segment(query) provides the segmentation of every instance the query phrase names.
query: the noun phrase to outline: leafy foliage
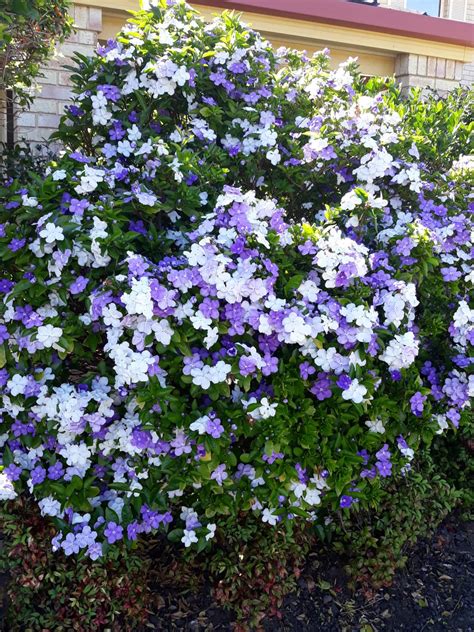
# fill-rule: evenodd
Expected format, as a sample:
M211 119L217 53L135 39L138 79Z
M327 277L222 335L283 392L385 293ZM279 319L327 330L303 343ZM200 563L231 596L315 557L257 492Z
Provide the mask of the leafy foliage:
M335 522L332 536L334 549L344 558L348 559L346 569L354 587L362 588L368 596L375 590L390 585L397 570L405 566L410 551L419 539L433 533L445 517L458 503L460 496L459 491L439 474L430 456L427 453L421 461L421 466L404 480L388 486L382 495L376 511L368 512L354 512L348 521L345 517L340 524Z
M149 598L146 585L147 573L147 560L135 552L123 552L118 558L96 563L53 553L50 542L54 529L50 523L42 517L32 503L24 500L16 500L3 507L0 513L0 527L3 538L0 556L0 570L9 574L7 618L8 629L14 632L28 630L81 630L100 631L106 628L111 631L136 630L146 619L146 607Z

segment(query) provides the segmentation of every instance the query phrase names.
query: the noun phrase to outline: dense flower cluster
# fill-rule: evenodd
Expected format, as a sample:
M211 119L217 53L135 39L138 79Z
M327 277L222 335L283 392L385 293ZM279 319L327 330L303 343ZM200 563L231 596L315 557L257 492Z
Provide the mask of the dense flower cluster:
M53 547L97 559L114 544L163 527L174 540L203 549L214 537L221 518L253 510L270 526L300 519L315 521L327 511L371 501L385 478L408 470L420 443L460 423L473 395L474 310L472 306L473 203L469 201L467 170L432 170L420 154L423 150L381 89L372 95L359 80L353 61L330 71L326 52L307 58L291 51L273 51L269 43L228 14L205 25L188 6L180 2L138 14L119 35L83 64L75 79L77 93L59 132L67 150L51 165L44 179L25 183L6 182L0 214L0 256L5 271L0 281L0 361L2 469L0 495L5 500L28 490L37 500L43 514L54 518L59 528Z

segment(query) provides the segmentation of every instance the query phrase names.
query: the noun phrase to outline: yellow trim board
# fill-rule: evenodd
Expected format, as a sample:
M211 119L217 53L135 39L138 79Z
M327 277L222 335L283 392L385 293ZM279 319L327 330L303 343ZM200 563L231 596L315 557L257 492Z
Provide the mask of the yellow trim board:
M389 76L394 74L395 68L395 60L396 56L394 54L378 55L371 52L367 52L354 48L339 47L331 46L331 60L333 67L350 57L358 57L361 72L366 75L372 75ZM317 43L313 40L308 40L299 38L283 37L275 37L270 33L263 34L270 39L275 47L283 46L307 51L310 54L325 47L325 43ZM99 37L103 40L113 38L123 25L126 19L124 15L119 13L104 11L103 20L103 30Z
M466 63L472 61L474 57L474 48L431 40L420 39L404 36L399 36L386 33L303 20L247 12L243 12L243 18L254 28L264 33L272 40L279 39L285 41L289 38L298 38L304 40L308 47L312 41L316 47L325 46L332 48L342 47L346 48L359 47L363 50L379 53L388 53L394 55L398 53L411 53L419 55L452 59ZM139 0L75 0L76 4L92 6L118 11L138 10L140 5ZM223 9L212 5L198 5L197 9L207 20L219 13ZM109 29L104 28L104 37L110 37Z

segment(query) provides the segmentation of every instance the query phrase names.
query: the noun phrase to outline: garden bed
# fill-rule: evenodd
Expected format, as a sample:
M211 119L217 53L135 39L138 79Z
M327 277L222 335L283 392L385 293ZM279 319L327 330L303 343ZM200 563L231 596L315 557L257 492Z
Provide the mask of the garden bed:
M462 522L455 512L446 519L431 538L419 541L404 570L398 572L392 587L377 591L372 594L353 594L348 588L341 558L332 554L311 554L307 565L298 582L298 590L286 598L281 609L281 619L267 619L262 626L265 630L274 632L301 631L358 631L365 632L405 630L412 632L444 630L467 632L474 630L474 522ZM229 630L232 622L231 614L213 604L209 587L197 594L181 593L172 590L157 597L158 611L150 618L155 630L210 630L214 631Z

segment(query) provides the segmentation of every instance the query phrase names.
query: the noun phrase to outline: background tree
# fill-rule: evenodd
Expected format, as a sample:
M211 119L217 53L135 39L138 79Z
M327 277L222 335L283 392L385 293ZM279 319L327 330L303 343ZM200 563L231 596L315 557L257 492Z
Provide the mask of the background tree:
M41 66L53 52L55 45L65 39L70 33L72 29L72 19L67 10L69 4L68 0L0 0L0 91L13 90L20 105L26 105L32 101L31 89L35 80L41 74Z

